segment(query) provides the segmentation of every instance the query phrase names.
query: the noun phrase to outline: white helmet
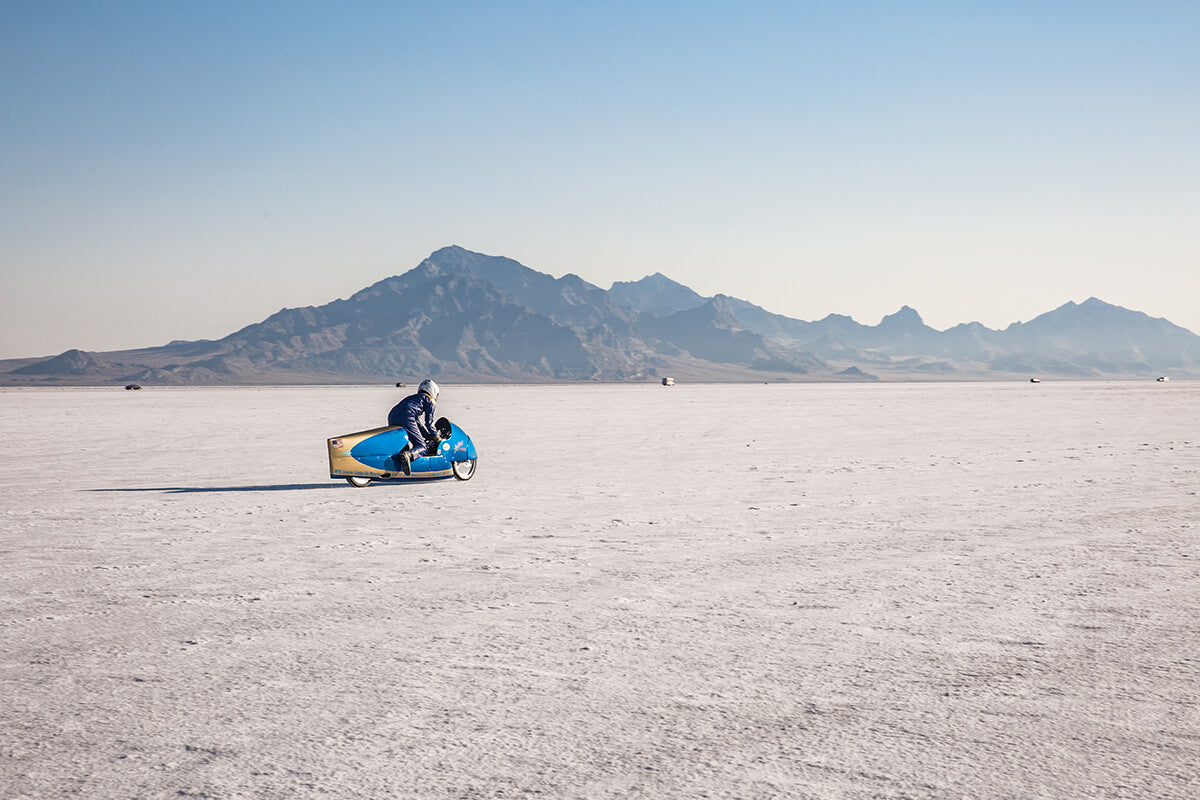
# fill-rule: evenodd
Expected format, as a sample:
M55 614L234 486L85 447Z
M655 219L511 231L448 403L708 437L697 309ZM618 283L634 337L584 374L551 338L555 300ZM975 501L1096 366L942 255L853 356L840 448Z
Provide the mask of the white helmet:
M419 392L427 394L432 400L436 401L440 393L440 390L437 383L430 379L425 379L419 386Z

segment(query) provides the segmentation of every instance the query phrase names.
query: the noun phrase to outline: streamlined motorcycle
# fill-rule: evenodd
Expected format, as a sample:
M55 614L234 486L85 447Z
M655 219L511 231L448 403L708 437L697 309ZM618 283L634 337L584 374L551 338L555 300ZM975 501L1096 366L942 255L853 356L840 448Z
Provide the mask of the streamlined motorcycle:
M434 425L438 438L436 454L411 459L409 475L403 471L399 455L409 444L408 435L404 428L391 426L362 431L328 439L327 444L331 478L344 478L352 487L363 488L375 481L424 480L454 477L465 482L475 474L478 452L469 436L443 416Z

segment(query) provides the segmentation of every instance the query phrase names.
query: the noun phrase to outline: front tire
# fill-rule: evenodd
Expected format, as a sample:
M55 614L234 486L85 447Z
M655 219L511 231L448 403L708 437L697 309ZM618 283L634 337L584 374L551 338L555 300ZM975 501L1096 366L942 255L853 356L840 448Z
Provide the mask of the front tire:
M452 470L455 478L462 481L469 480L474 474L476 467L477 460L475 459L464 461L458 461L452 462Z
M372 479L367 477L351 476L347 476L346 480L352 487L359 488L366 488L372 481Z

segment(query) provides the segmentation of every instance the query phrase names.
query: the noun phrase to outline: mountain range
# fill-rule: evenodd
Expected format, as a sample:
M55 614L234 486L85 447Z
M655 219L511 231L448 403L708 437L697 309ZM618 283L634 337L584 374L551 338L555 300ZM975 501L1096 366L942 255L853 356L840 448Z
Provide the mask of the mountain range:
M52 357L0 360L0 385L349 383L410 382L429 376L448 382L633 381L670 377L695 381L1007 379L1039 377L1106 378L1200 377L1200 337L1168 321L1091 298L1082 303L1069 302L1030 321L995 330L974 322L939 331L926 325L916 310L906 306L870 327L836 313L812 322L777 315L749 302L721 294L707 298L660 273L602 289L571 273L558 279L504 257L484 255L453 246L437 250L412 270L321 306L285 309L218 340L178 341L159 347L109 352L68 351Z

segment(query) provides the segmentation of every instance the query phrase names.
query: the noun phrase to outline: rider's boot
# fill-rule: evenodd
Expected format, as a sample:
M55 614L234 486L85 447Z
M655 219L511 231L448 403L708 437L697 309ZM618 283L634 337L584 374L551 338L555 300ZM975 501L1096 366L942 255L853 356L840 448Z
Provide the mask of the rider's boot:
M411 476L411 467L412 455L410 447L407 447L398 454L398 458L402 470L406 476Z

